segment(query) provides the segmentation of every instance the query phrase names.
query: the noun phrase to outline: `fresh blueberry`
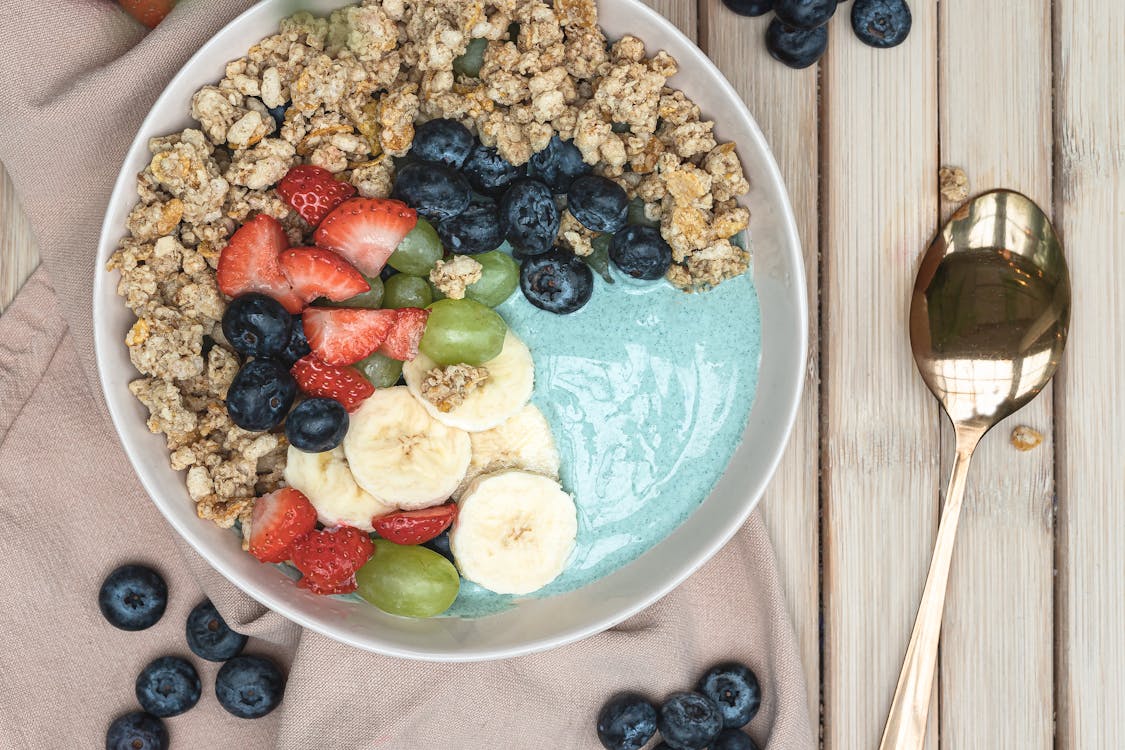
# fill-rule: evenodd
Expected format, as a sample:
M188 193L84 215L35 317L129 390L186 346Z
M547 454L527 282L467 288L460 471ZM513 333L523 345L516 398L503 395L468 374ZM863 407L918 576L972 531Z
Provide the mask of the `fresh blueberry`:
M589 266L568 250L555 249L547 253L526 258L520 265L520 287L528 301L535 306L552 313L561 314L572 313L584 306L590 299L593 289L593 273Z
M215 686L216 697L224 709L239 718L258 718L269 713L281 702L284 691L284 678L279 668L270 660L263 657L242 655L232 658L221 667L216 677Z
M102 614L111 625L123 630L136 631L148 628L157 622L164 613L167 602L167 585L161 576L150 568L139 565L123 565L112 571L103 582L99 591L98 602Z
M776 17L787 25L803 29L811 29L822 25L828 21L834 13L838 4L837 0L774 0L773 4Z
M283 364L271 359L255 359L245 363L235 376L228 390L226 402L228 413L233 423L246 430L257 431L269 430L281 423L292 404L296 395L297 387L295 380Z
M741 728L750 722L757 713L761 702L761 688L755 673L748 667L739 663L731 662L718 665L710 669L702 676L697 687L698 691L716 703L722 716L724 728Z
M276 107L267 108L269 113L275 122L277 129L280 129L284 125L286 112L292 102L287 102Z
M479 192L498 197L517 179L525 174L525 168L514 166L501 156L495 148L477 144L466 160L462 168L463 173L468 179L473 188Z
M736 729L724 729L712 743L708 746L708 750L758 750L757 746L749 736Z
M754 17L763 15L773 9L774 0L723 0L723 3L731 10L736 13L741 15Z
M635 278L645 280L654 280L663 277L671 264L672 256L671 249L657 228L631 224L615 234L609 252L611 260L624 273Z
M201 693L201 682L198 674L190 662L181 657L159 657L148 664L137 677L135 685L136 698L144 710L157 717L164 718L181 714L192 708L199 700Z
M828 34L826 25L809 30L789 26L774 18L767 27L766 36L767 49L772 57L790 67L797 69L805 68L817 62L823 54L827 46Z
M231 658L241 652L249 638L233 630L227 625L210 600L206 600L195 606L188 616L186 623L186 640L192 652L203 659L220 662Z
M453 556L451 550L449 538L449 531L448 529L440 535L422 545L442 555L451 562L454 562Z
M112 722L107 730L105 746L107 750L169 750L169 736L163 722L153 715L139 711L133 711L119 717Z
M465 210L459 215L441 222L437 227L437 232L444 248L451 253L473 255L495 250L504 240L504 232L500 223L497 206L493 199L483 196L476 196Z
M410 156L421 160L441 163L454 169L460 169L469 155L474 145L473 136L465 126L455 120L438 118L426 122L417 127L410 151Z
M577 220L590 230L597 232L616 232L626 224L629 200L624 189L609 179L596 175L587 175L574 180L567 194L569 210Z
M631 693L626 693L614 697L604 705L599 713L597 721L597 733L602 745L608 750L639 750L656 734L658 714L654 705L641 696Z
M293 322L289 340L284 350L278 355L278 359L285 365L289 367L298 360L310 353L311 349L304 331L302 317L293 317Z
M380 280L385 281L391 277L399 273L398 271L388 264L384 266L384 267L380 273Z
M879 48L888 48L896 46L904 41L910 32L912 24L912 14L905 0L856 0L852 8L851 19L852 26L858 38L865 44Z
M549 251L557 237L560 220L559 210L550 188L543 182L529 177L515 181L505 193L499 204L500 221L509 243L525 256L537 255Z
M342 405L336 400L328 398L309 398L297 405L288 416L285 423L285 434L290 444L299 450L311 453L320 453L332 450L339 445L347 431L349 423L348 414Z
M292 329L292 317L279 302L263 294L251 293L236 298L227 307L222 319L223 334L234 349L245 356L264 357L280 355L289 343Z
M405 166L399 171L394 187L393 196L415 209L427 219L436 222L458 215L468 206L471 195L471 188L463 175L446 165L434 162L416 161Z
M591 172L592 167L583 160L580 150L572 142L562 140L557 134L552 136L546 148L532 155L528 163L529 174L543 181L557 193L566 193L574 179Z
M659 730L664 740L673 750L703 750L716 738L722 728L722 718L718 708L712 700L701 694L692 692L679 692L672 694L660 708Z

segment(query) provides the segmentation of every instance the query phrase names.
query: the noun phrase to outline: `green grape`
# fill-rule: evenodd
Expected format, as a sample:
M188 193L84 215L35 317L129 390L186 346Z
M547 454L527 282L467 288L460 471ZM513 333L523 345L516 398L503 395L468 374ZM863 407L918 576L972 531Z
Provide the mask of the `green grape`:
M649 219L645 213L645 203L639 198L634 198L628 205L628 211L627 220L629 224L642 225L656 228L660 226L660 221Z
M357 591L358 595L385 612L406 617L425 618L440 614L450 607L459 593L460 579L456 568L443 556L425 547L397 545L382 539L375 539L375 554L356 573Z
M425 308L433 301L430 283L423 278L406 274L397 274L387 280L384 284L383 306L388 309L395 309L407 307Z
M506 300L518 287L519 279L519 265L508 255L498 250L471 256L483 266L481 278L466 288L466 297L489 307L496 307Z
M384 388L393 386L399 381L403 367L403 362L386 356L378 352L375 352L355 364L363 376L377 388Z
M446 295L431 282L428 282L430 289L432 301L436 301L446 299Z
M426 276L443 254L441 242L433 226L423 218L419 217L415 228L403 238L388 259L388 264L399 272L419 276Z
M333 302L323 299L316 303L321 306L344 308L356 308L379 309L382 304L384 296L384 282L378 277L370 277L364 276L370 288L370 291L361 293L345 300L338 302Z
M482 304L470 299L442 299L429 306L431 312L420 345L422 352L442 366L463 363L476 366L495 358L501 351L507 329L506 323L496 312Z
M474 38L469 43L464 54L454 59L452 65L454 73L475 78L479 76L488 40L483 38Z

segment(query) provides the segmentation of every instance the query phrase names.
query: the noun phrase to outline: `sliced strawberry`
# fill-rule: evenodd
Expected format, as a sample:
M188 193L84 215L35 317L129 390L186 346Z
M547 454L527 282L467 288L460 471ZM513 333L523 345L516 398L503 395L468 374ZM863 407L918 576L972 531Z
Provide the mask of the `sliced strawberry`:
M417 356L419 343L423 335L429 314L428 310L416 308L402 308L397 310L395 323L378 351L388 357L402 361L411 361Z
M176 0L119 0L120 5L134 18L149 28L155 28L171 10Z
M267 214L258 214L240 227L220 254L216 277L218 286L223 293L232 298L250 292L258 292L271 297L279 302L292 314L300 313L304 306L303 300L294 293L288 280L282 271L278 258L279 254L288 248L288 240L284 230L277 220Z
M356 197L344 202L323 219L314 236L315 245L340 253L366 276L377 276L399 243L417 224L417 212L397 200Z
M290 370L302 392L311 396L335 399L349 412L353 411L375 391L374 386L354 368L329 365L322 362L314 355L310 354L297 361Z
M450 526L457 516L458 506L452 502L444 505L418 510L397 512L372 519L372 525L380 537L396 544L405 545L418 545L436 538Z
M381 310L341 308L308 308L303 316L303 327L313 354L325 363L339 366L352 364L372 353L385 341L397 318L397 310Z
M353 527L342 526L332 529L326 529L309 533L293 545L292 562L304 574L297 585L316 593L346 593L355 589L354 573L374 554L374 545L366 533Z
M320 296L333 301L342 301L370 290L370 286L358 270L335 252L315 247L287 249L281 253L278 258L281 269L296 295L307 304Z
M336 180L333 174L322 167L311 165L300 165L292 168L278 184L277 191L311 226L315 227L334 209L344 201L356 194L356 188L348 183Z
M283 488L256 499L252 512L249 545L249 552L263 562L282 562L289 559L294 542L315 529L317 518L316 510L304 494L293 488Z

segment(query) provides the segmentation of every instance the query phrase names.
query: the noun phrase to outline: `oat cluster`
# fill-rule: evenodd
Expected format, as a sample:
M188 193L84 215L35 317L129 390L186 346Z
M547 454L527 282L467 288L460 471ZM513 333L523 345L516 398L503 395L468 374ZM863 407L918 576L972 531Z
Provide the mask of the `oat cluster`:
M456 364L443 367L435 367L425 374L420 387L421 396L443 413L448 412L463 404L467 395L486 381L490 375L486 367L480 366L473 366L465 364Z

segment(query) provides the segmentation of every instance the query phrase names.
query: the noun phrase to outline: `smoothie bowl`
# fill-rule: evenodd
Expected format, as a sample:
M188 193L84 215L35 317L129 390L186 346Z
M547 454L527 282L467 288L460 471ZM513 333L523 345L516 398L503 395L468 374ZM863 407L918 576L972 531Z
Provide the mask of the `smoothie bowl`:
M803 380L807 313L799 245L784 188L761 133L733 91L702 53L659 16L635 1L556 0L305 2L267 0L243 14L202 48L169 85L138 132L116 185L103 229L95 291L96 346L105 395L117 429L143 484L171 523L213 566L250 595L304 626L362 648L412 659L469 660L507 657L561 645L607 628L664 595L718 550L751 512L778 461L794 417Z

